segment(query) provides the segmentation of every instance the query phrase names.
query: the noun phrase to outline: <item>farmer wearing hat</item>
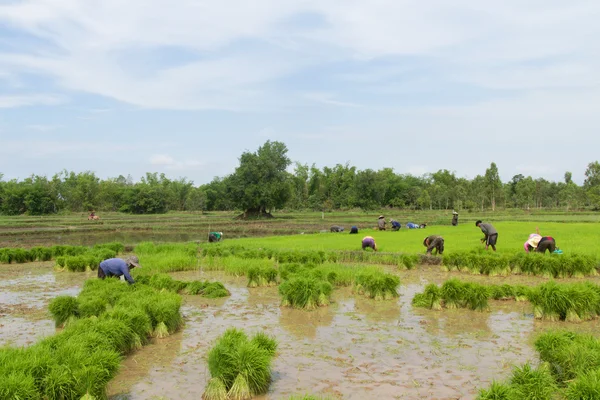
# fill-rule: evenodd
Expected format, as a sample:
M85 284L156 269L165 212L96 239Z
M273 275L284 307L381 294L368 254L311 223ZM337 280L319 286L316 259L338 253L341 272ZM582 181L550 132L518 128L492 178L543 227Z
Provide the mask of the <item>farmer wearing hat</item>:
M496 250L496 246L498 235L497 230L489 223L484 223L480 220L476 220L476 226L479 227L485 236L481 240L482 243L485 243L485 248L487 251L490 245L495 253Z
M390 219L390 222L392 226L392 230L394 231L398 231L401 227L401 224L397 221L393 219Z
M134 284L135 282L131 276L129 270L135 267L141 267L138 257L134 256L131 256L126 259L116 258L107 259L100 263L98 270L98 278L103 279L107 277L119 277L124 276L129 284Z
M539 252L544 254L547 250L553 253L556 249L556 242L554 238L549 236L543 237L540 233L539 228L536 227L536 233L530 234L528 240L524 244L524 248L527 253L531 251Z
M455 211L453 211L453 215L451 224L453 225L451 226L457 226L458 224L458 213Z
M378 219L378 226L379 230L385 230L385 223L386 225L385 219L383 215L380 215Z

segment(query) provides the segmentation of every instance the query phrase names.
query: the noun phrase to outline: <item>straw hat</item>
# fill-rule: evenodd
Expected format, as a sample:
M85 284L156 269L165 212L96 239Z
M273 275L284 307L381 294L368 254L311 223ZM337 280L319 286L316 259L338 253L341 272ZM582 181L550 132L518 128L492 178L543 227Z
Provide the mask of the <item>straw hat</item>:
M383 217L385 216L381 215L377 218L380 219L385 218Z

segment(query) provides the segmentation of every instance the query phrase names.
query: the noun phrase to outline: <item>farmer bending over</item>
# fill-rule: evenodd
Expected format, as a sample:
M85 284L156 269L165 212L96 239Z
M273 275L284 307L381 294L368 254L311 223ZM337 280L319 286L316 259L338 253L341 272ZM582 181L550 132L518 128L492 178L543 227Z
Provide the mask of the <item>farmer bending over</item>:
M390 219L390 222L392 226L392 231L397 231L401 228L401 224L397 221L392 219Z
M372 248L375 251L377 251L377 247L374 238L370 236L365 236L362 240L362 249L364 250L368 247Z
M210 232L208 236L208 241L211 242L217 242L221 241L223 234L222 232Z
M129 272L131 268L137 267L141 268L138 257L134 256L131 256L124 260L120 258L113 258L105 260L100 263L98 270L98 278L103 279L107 277L119 277L124 276L128 283L131 284L135 283Z
M350 232L348 233L353 234L358 234L358 230L357 226L352 226Z
M426 237L423 242L423 244L427 249L427 250L426 254L431 255L433 250L435 249L436 250L436 254L440 254L439 255L443 254L444 248L444 239L440 236L436 235L433 235Z
M552 253L556 250L556 243L554 238L549 236L545 237L541 236L538 228L536 226L536 233L530 234L528 240L524 244L524 248L527 253L534 251L544 253L548 250Z
M496 230L491 224L487 223L482 223L482 220L476 221L476 226L479 227L485 236L481 240L482 243L485 243L486 250L488 250L488 246L491 246L494 252L496 251L496 245L498 236L498 232Z

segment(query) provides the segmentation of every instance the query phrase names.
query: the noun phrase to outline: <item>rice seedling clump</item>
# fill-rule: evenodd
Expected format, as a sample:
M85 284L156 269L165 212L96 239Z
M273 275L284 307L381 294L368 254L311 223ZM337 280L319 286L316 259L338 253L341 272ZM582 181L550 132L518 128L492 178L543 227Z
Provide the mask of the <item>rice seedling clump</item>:
M332 291L332 286L329 282L315 278L306 273L292 276L289 280L284 281L279 287L279 292L282 298L281 305L291 307L312 310L322 306L327 306L330 302L330 295Z
M230 399L245 400L266 392L271 382L271 361L276 352L277 344L275 339L264 334L260 333L249 339L245 332L231 327L218 339L208 355L208 366L211 374L211 378L202 397L207 400L225 400Z
M366 270L358 273L356 277L354 290L358 293L364 295L369 298L377 300L388 300L393 299L399 296L397 289L400 283L399 277L377 270Z

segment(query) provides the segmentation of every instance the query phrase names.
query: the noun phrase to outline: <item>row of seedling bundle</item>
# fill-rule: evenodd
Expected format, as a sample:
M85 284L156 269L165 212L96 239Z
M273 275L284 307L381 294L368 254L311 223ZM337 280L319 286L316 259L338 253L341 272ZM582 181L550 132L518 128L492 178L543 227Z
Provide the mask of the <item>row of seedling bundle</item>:
M211 258L216 257L229 257L234 256L243 259L270 259L280 263L290 263L317 264L337 262L377 264L388 265L397 265L411 270L416 264L423 263L431 263L436 264L440 262L440 258L427 256L426 255L373 252L365 251L334 251L312 250L279 250L262 248L258 249L250 249L237 245L211 245L203 248L202 252L202 256Z
M160 292L144 285L128 285L114 279L99 280L93 279L86 282L79 297L59 296L50 303L50 310L57 326L66 326L63 331L26 348L0 348L0 397L10 399L57 399L106 398L106 385L117 373L123 356L147 343L152 335L163 336L176 331L183 324L180 312L181 296L167 291Z
M58 245L47 247L38 246L29 249L17 248L0 248L0 263L23 263L39 261L46 261L55 260L59 257L81 256L100 249L110 249L116 253L123 252L124 246L119 242L110 243L95 245L94 247L80 246Z
M516 399L555 400L561 399L572 400L590 400L600 398L600 341L592 335L580 334L562 330L542 333L535 341L536 350L540 353L541 364L535 369L528 364L514 368L510 378L504 382L493 382L490 388L479 391L478 400Z
M488 299L505 300L528 301L533 305L534 317L541 320L576 322L593 319L600 316L600 286L590 282L559 284L552 281L533 287L529 287L521 285L482 285L477 283L465 282L455 279L450 279L439 287L434 284L427 285L423 293L416 294L411 303L415 306L436 310L458 308L466 308L483 311L489 308Z
M443 265L445 270L450 271L457 270L463 272L493 276L506 276L512 274L534 275L552 278L580 277L597 275L598 263L596 257L578 254L570 255L565 254L555 255L547 255L535 253L528 254L522 253L511 255L490 254L481 252L473 251L469 252L456 252L443 255Z

